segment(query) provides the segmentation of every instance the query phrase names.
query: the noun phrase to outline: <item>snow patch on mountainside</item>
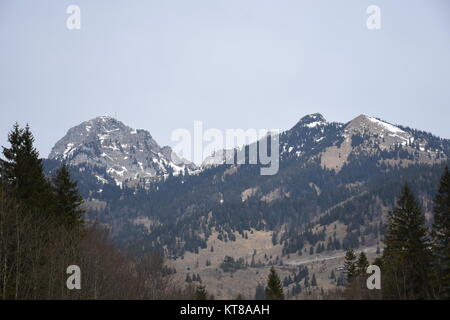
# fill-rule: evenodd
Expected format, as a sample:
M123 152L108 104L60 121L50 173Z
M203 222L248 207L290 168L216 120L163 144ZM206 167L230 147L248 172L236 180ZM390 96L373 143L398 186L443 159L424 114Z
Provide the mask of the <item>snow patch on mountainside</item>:
M386 122L384 122L378 119L371 117L367 117L368 120L380 126L393 133L401 133L406 134L406 132L395 126Z

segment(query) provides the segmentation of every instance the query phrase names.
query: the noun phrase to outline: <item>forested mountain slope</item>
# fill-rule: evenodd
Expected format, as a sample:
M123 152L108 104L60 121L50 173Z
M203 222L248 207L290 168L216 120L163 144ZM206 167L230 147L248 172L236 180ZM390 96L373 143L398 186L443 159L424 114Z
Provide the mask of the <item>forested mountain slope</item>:
M450 153L450 141L436 137L431 134L401 126L396 126L372 117L361 115L345 124L328 122L319 114L311 114L304 117L292 128L279 135L280 166L277 174L270 176L260 175L260 165L230 165L223 163L178 171L176 176L173 170L167 171L151 183L130 183L130 179L122 189L114 176L108 175L108 169L90 162L76 161L69 162L74 178L78 180L82 193L90 203L101 203L101 206L92 206L90 217L110 226L114 235L124 245L134 240L142 244L138 248L145 250L163 246L171 256L175 257L183 254L186 250L195 252L206 246L206 241L213 231L217 231L221 239L232 242L236 237L234 230L242 234L249 229L274 231L273 243L282 242L284 255L312 247L316 251L333 250L364 245L375 245L382 240L384 216L392 205L403 183L408 182L420 197L427 211L441 173ZM56 156L44 163L50 173L61 159ZM332 225L338 222L347 227L344 233L330 232ZM99 170L104 170L103 180L98 178ZM66 146L73 142L65 141Z

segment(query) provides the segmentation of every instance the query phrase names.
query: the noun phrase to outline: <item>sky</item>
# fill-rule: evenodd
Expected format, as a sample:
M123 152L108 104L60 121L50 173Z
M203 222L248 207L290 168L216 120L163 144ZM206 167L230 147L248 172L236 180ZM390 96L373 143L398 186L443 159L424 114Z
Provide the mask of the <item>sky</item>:
M232 129L290 129L303 115L319 112L329 121L347 122L360 114L375 116L390 122L428 131L445 138L450 138L450 0L269 0L0 0L0 145L7 146L7 134L16 120L21 125L30 124L40 155L46 157L55 143L73 126L101 115L110 115L132 127L148 130L160 145L173 145L170 134L177 128L192 130L194 121L201 120L205 128ZM366 25L368 5L376 5L380 8L381 30L369 30ZM65 12L69 4L80 7L81 26L79 30L69 30L65 24L70 15Z

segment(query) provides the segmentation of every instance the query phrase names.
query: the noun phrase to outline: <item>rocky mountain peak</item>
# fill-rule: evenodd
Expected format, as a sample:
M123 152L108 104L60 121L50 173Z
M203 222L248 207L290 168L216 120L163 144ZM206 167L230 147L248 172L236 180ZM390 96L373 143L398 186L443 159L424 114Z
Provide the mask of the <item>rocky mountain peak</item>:
M314 113L305 116L301 118L297 125L311 127L309 128L314 127L318 125L325 124L327 123L326 119L319 113Z
M405 131L397 126L391 124L382 120L362 114L358 116L345 125L344 131L359 134L376 136L382 139L383 143L387 145L400 144L404 145L408 143L413 137L410 133Z
M191 171L196 168L193 164L178 158L170 147L160 147L147 130L137 130L130 127L110 116L100 116L80 124L68 130L67 134L55 144L48 158L66 162L74 166L83 166L98 167L100 172L104 172L116 181L118 185L140 182L144 182L170 174L178 175L186 170ZM100 174L96 176L99 181L104 181L105 177Z

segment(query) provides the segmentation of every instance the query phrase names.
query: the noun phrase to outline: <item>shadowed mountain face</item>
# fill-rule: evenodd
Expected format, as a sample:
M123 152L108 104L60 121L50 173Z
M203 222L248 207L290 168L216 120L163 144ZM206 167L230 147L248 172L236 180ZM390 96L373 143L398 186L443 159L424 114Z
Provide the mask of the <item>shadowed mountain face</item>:
M63 160L69 163L89 205L100 202L104 204L89 215L111 226L116 238L125 245L131 241L138 241L144 250L163 246L173 256L182 255L186 250L195 252L204 247L213 230L223 238L232 241L236 233L251 229L275 231L274 241L283 245L283 254L294 253L308 246L319 246L328 250L365 245L373 246L382 241L384 217L395 201L395 197L403 183L408 182L423 201L425 210L430 211L430 205L440 174L450 155L450 141L425 132L391 124L372 117L361 115L345 124L326 121L320 113L304 116L293 128L279 134L280 160L279 172L272 176L260 176L260 165L231 165L215 161L197 169L191 164L176 166L171 160L169 147L161 148L145 130L134 130L111 118L101 117L83 123L69 130L68 134L56 144L45 164L49 173ZM337 235L330 231L335 223L346 227ZM185 171L190 174L177 174Z

